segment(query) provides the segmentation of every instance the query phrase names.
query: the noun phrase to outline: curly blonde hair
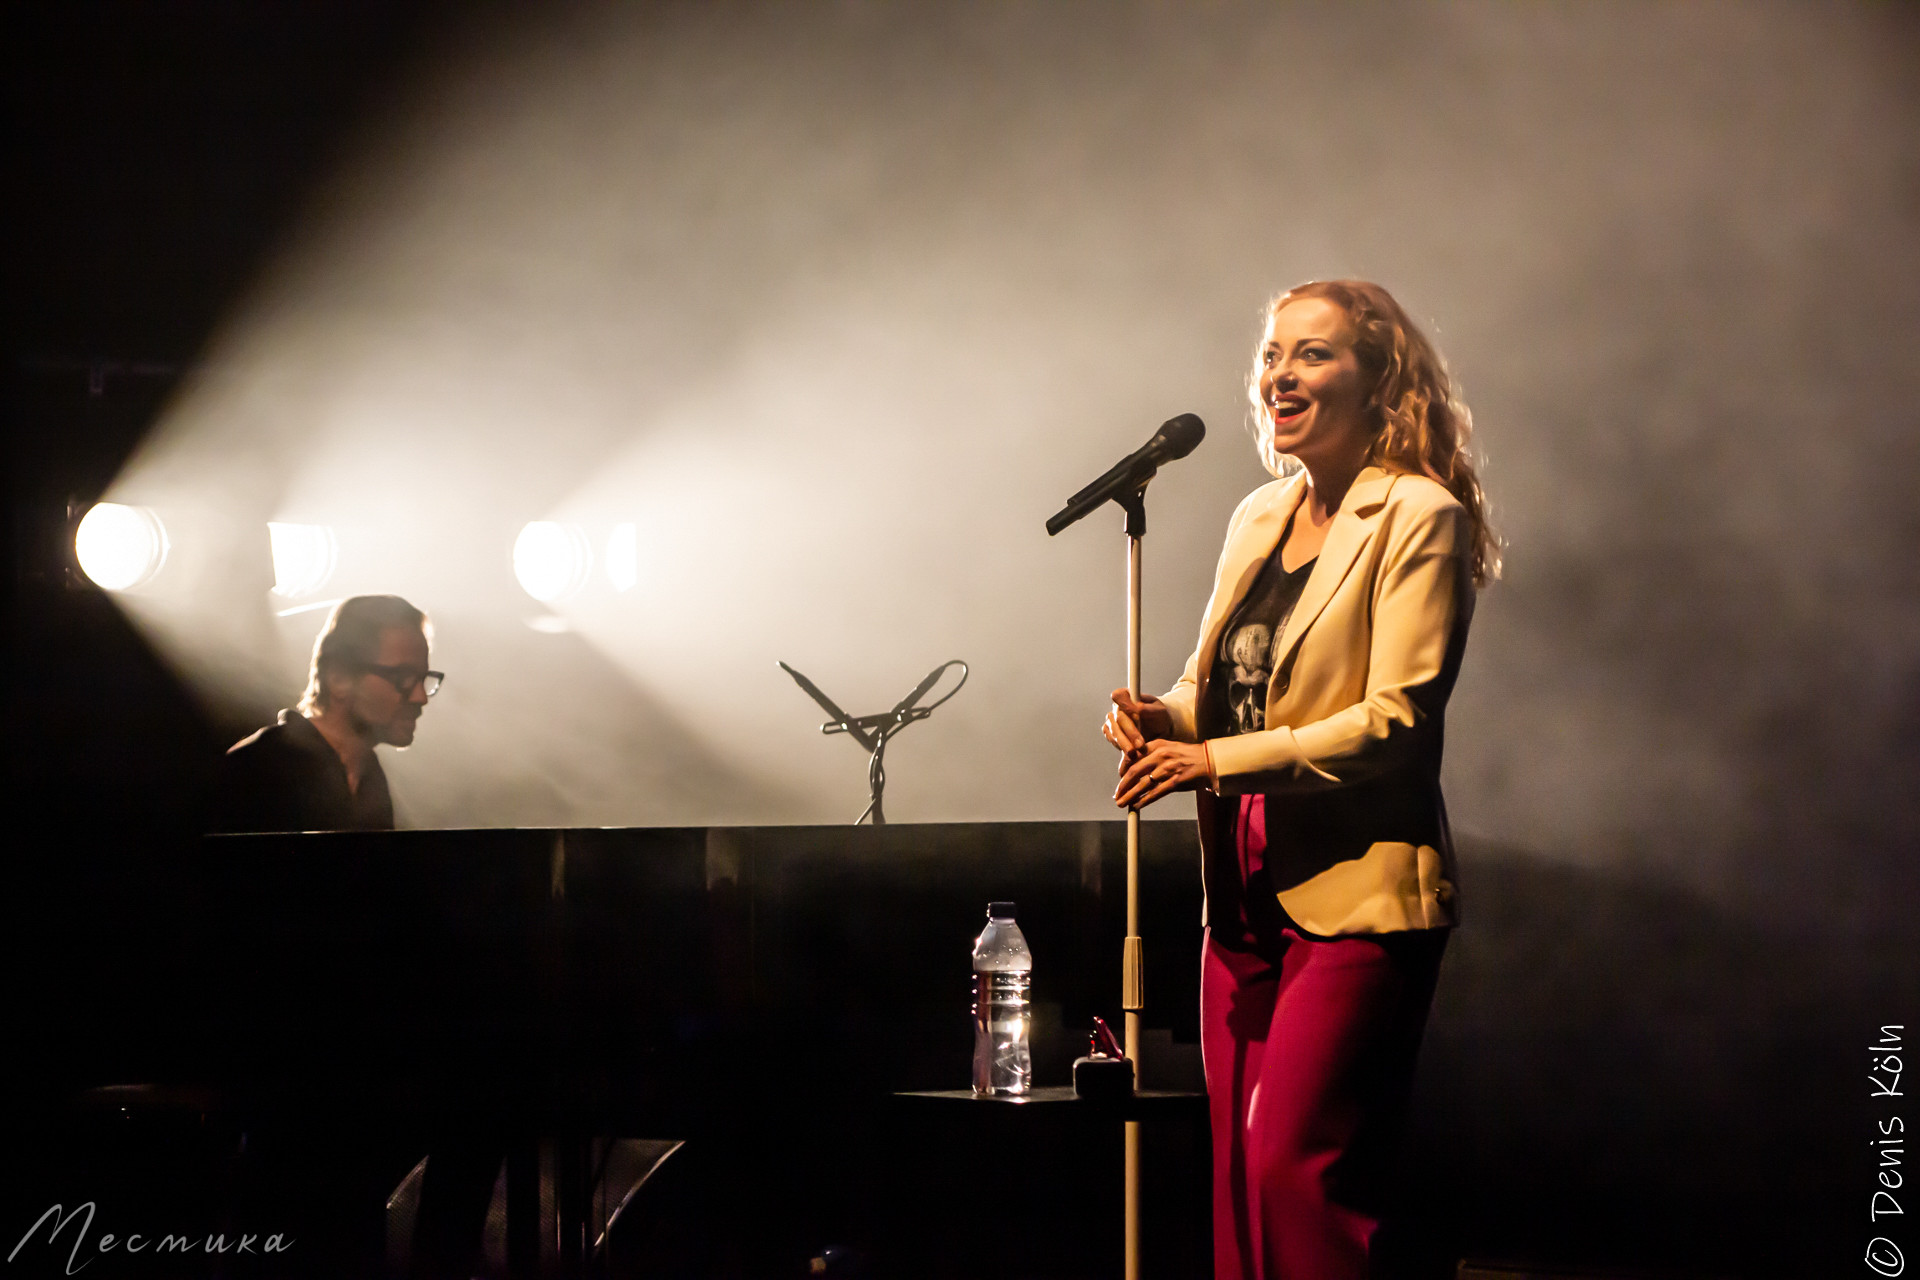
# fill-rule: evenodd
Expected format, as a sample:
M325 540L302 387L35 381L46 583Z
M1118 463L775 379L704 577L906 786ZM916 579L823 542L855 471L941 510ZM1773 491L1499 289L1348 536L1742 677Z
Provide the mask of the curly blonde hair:
M1466 510L1472 532L1470 566L1475 586L1484 586L1500 577L1503 547L1489 520L1488 504L1468 446L1472 430L1471 413L1456 393L1442 356L1386 289L1369 281L1345 280L1303 282L1274 298L1265 312L1268 320L1290 301L1318 297L1342 308L1355 330L1355 353L1373 388L1369 403L1379 417L1367 461L1390 472L1425 475L1445 487ZM1299 463L1274 452L1269 421L1259 388L1260 354L1257 348L1248 390L1254 413L1254 432L1264 464L1277 477L1298 471Z

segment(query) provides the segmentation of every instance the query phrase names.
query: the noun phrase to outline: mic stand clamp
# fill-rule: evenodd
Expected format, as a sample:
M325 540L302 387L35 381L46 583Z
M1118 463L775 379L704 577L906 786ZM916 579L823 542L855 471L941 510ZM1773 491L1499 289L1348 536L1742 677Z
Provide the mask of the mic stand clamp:
M1125 535L1130 539L1139 539L1144 537L1146 530L1146 514L1144 500L1148 481L1143 481L1138 489L1126 497L1117 497L1113 500L1121 506L1125 514Z

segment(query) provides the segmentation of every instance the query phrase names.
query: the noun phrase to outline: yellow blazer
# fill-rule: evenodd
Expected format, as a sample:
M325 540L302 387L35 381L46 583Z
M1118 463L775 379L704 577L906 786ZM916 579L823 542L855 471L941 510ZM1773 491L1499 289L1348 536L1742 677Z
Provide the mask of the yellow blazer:
M1208 889L1238 874L1227 818L1237 794L1266 793L1267 866L1281 906L1295 921L1316 934L1370 933L1449 926L1456 921L1454 856L1439 784L1445 706L1459 669L1475 597L1468 562L1473 536L1465 510L1444 487L1428 478L1368 467L1354 480L1280 639L1267 693L1264 731L1208 740L1216 786L1199 794L1200 834ZM1201 740L1200 717L1223 631L1307 492L1303 474L1254 490L1233 514L1196 650L1177 685L1162 696L1180 740Z

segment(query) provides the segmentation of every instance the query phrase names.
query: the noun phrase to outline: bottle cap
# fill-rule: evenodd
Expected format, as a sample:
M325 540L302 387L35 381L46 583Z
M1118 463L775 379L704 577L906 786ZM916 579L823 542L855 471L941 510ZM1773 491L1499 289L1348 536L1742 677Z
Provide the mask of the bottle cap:
M991 901L988 905L987 914L990 919L1011 919L1015 917L1016 902L1010 901Z

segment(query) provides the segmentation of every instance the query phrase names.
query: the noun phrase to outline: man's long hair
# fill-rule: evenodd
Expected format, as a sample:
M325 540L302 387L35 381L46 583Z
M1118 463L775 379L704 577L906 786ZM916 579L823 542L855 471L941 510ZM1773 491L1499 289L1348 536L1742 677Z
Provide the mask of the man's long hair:
M335 606L315 643L307 688L297 708L306 715L326 707L330 698L326 676L335 671L353 672L377 661L382 632L391 627L416 628L431 639L431 624L425 613L395 594L348 597Z
M1318 297L1341 307L1356 330L1355 354L1372 386L1370 401L1379 418L1367 462L1394 473L1424 475L1445 487L1465 508L1472 532L1470 566L1475 586L1484 586L1501 575L1501 544L1490 523L1486 500L1469 448L1472 426L1470 411L1455 392L1446 364L1429 340L1384 287L1365 281L1349 279L1305 282L1276 297L1267 308L1268 319L1289 301ZM1271 420L1259 388L1260 359L1257 350L1249 388L1262 460L1275 476L1290 474L1299 465L1273 453Z

